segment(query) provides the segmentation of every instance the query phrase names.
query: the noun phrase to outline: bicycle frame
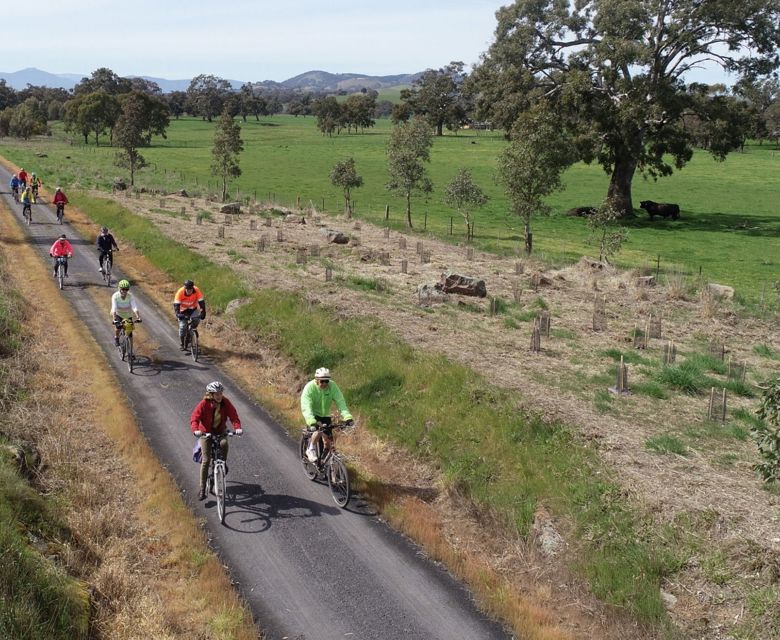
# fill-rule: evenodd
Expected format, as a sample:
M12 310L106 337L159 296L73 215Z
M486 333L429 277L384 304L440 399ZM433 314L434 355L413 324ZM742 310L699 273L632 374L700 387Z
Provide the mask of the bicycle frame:
M306 452L310 439L314 432L310 432L307 427L303 429L300 442L300 455L302 464L304 468L304 472L310 480L315 480L324 475L334 500L340 508L345 508L351 496L349 475L346 465L335 444L335 438L332 433L334 429L344 430L346 426L340 422L321 427L317 430L322 434L317 444L318 452L318 461L310 462L307 457Z

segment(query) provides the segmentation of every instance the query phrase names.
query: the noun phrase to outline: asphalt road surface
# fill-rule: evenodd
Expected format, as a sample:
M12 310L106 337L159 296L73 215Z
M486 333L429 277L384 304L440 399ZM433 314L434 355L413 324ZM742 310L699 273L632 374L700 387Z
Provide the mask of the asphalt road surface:
M477 610L467 590L445 570L426 559L419 548L380 521L373 510L359 495L353 497L347 509L337 508L325 483L309 481L304 475L297 454L297 443L259 406L241 391L210 361L207 349L197 364L179 350L176 327L171 307L159 311L138 287L134 288L143 321L137 332L148 332L160 345L152 358L137 346L137 365L131 375L113 347L113 328L108 321L111 292L99 275L96 249L67 224L57 225L54 208L46 202L33 205L33 224L26 228L29 240L42 254L41 268L52 269L48 249L60 233L66 233L75 250L62 294L103 347L134 409L140 427L162 463L174 477L191 509L199 516L205 516L212 541L269 640L401 639L482 640L512 637L502 626ZM189 413L202 397L205 385L216 378L224 382L227 396L235 403L244 427L244 437L230 439L227 513L224 525L219 524L214 500L196 501L198 466L191 461L193 439L189 427ZM14 203L8 185L11 175L0 167L0 195L21 225L21 206ZM121 277L122 253L115 254L115 277ZM97 309L89 290L105 298L105 304Z

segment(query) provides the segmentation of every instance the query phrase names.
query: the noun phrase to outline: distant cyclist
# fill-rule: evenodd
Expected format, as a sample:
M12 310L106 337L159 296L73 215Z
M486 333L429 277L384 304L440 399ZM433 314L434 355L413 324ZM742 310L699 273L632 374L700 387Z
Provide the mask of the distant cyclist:
M136 321L140 321L140 317L138 307L133 294L129 292L130 284L127 279L119 280L118 289L112 296L111 301L111 314L115 328L115 345L119 347L119 338L122 320L135 316Z
M182 287L176 292L173 303L174 311L176 315L179 325L180 349L185 350L186 348L185 343L187 332L188 321L193 329L197 328L200 321L206 319L206 306L205 299L199 288L195 286L193 281L188 279L184 282ZM194 313L200 308L199 314Z
M19 179L17 174L14 174L11 179L9 185L15 201L18 202L19 200L19 190L21 185L21 181Z
M206 386L206 394L192 412L190 428L193 434L200 439L202 458L200 470L199 499L203 500L206 496L206 485L211 457L211 448L209 440L209 434L223 435L218 442L222 451L223 459L227 460L228 445L226 433L227 427L227 420L230 419L235 434L239 436L243 433L240 420L235 407L230 400L223 395L224 387L219 381L213 381Z
M53 199L53 203L58 210L61 204L63 210L63 216L64 214L64 206L69 202L67 197L64 193L60 187L56 187L55 193Z
M20 168L18 175L18 178L20 182L21 187L24 188L27 186L27 181L28 175L24 168Z
M331 407L334 402L347 426L351 425L353 420L340 389L332 380L330 370L324 367L316 369L314 380L309 381L304 387L301 396L301 410L307 426L312 433L306 453L308 460L315 463L317 459L317 444L321 436L318 426L326 426L332 424ZM329 447L328 435L326 435L325 446Z
M65 277L68 277L68 260L73 254L73 247L66 238L66 234L62 234L52 245L49 252L50 256L54 258L53 269L53 276L57 278L57 264L59 258L64 258L64 272ZM31 190L29 186L26 190L27 191Z
M106 226L103 226L99 235L97 236L96 245L99 255L98 259L99 263L99 272L103 274L103 263L104 259L108 260L110 265L113 265L113 259L112 252L119 249L112 234L111 234Z
M30 179L30 186L35 197L38 198L39 189L42 184L36 175L36 173L32 173Z
M24 206L30 205L35 203L35 197L30 186L26 186L21 192L20 199L20 203Z

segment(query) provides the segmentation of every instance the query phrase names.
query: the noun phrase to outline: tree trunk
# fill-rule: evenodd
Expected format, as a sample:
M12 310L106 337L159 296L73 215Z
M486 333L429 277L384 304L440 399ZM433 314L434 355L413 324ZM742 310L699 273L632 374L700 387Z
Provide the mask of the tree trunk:
M407 191L406 200L406 221L409 228L413 227L412 223L411 214L411 193Z
M443 121L439 121L437 124L436 131L436 135L439 136L443 136Z
M610 181L608 192L608 197L619 212L625 217L633 215L633 208L631 192L632 181L636 168L636 162L633 158L619 157L616 161Z
M529 256L532 252L533 246L533 235L531 232L530 220L526 220L524 224L524 239L525 251Z

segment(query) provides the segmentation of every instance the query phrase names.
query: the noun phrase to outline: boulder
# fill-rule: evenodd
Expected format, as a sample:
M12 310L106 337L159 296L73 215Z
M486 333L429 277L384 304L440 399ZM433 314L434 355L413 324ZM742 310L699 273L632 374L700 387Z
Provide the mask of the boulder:
M285 216L284 221L285 223L298 224L306 224L305 216L290 213Z
M328 243L339 244L349 244L349 237L337 230L324 228L320 231L327 239Z
M234 314L237 309L242 306L252 301L249 297L244 297L231 300L225 307L225 314L230 315Z
M656 278L652 274L647 276L638 276L636 279L636 287L652 287L656 285Z
M113 189L119 191L123 191L127 189L127 185L125 181L122 179L115 179L113 183Z
M549 277L542 273L538 271L532 273L530 279L532 287L549 286L553 286L553 280Z
M487 294L484 280L450 272L446 272L441 276L440 285L442 292L484 298Z
M714 296L718 298L733 299L735 291L733 287L728 286L715 283L706 283L706 290L710 292Z
M608 266L604 263L594 259L584 256L580 260L580 265L587 268L591 270L598 271L603 270Z
M227 203L221 206L220 213L227 214L240 214L241 210L241 202L234 202L232 203Z
M188 198L189 196L186 190L185 189L181 189L178 193L179 196L181 197Z
M417 290L418 302L423 305L426 305L436 303L445 303L448 299L448 295L443 291L440 283L430 284L432 283L427 283L418 286Z

